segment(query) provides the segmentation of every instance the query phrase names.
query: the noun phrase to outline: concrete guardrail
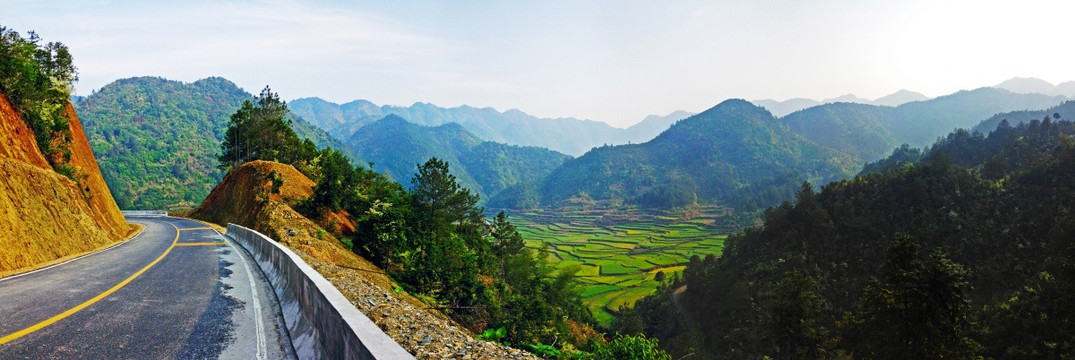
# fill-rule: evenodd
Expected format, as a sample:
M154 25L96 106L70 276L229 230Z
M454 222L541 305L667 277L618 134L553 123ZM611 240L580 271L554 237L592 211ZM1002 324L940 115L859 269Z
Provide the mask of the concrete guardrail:
M121 210L121 213L126 217L163 217L168 215L167 211L161 210Z
M354 306L330 283L293 252L275 241L253 230L229 222L226 235L234 240L250 252L270 282L281 304L283 316L298 357L302 359L314 358L335 359L414 359L411 355Z

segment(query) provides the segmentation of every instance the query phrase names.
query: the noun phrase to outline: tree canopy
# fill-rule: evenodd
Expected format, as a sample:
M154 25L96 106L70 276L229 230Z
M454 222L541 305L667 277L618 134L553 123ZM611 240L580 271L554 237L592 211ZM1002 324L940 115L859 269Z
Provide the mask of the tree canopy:
M267 85L254 101L244 101L241 107L231 117L221 147L221 153L218 157L221 169L228 170L249 161L262 160L293 163L315 157L316 147L309 139L301 140L292 129L287 106Z
M59 42L51 42L43 44L39 36L31 30L25 38L15 31L0 25L0 91L6 94L12 104L34 132L39 149L55 170L77 181L77 177L68 163L72 154L69 148L70 140L70 123L65 110L73 88L73 84L78 78L77 71L67 46Z

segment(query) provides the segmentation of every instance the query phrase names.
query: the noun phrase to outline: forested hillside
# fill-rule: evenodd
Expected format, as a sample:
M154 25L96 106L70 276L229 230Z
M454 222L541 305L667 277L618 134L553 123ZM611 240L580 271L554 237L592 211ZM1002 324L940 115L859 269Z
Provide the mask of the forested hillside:
M1007 120L1010 126L1014 126L1023 123L1027 123L1032 120L1039 119L1056 114L1075 114L1075 101L1067 101L1058 105L1042 110L1026 110L1003 113L995 115L983 121L972 128L970 132L975 132L987 134L998 127L1002 120Z
M467 106L444 108L425 103L416 103L409 107L377 105L365 100L357 100L340 105L317 98L295 99L290 105L293 111L341 140L350 139L354 133L363 127L389 115L396 115L418 125L438 126L450 123L457 123L476 136L484 140L513 145L542 147L574 156L578 156L595 147L611 144L623 144L650 140L674 122L692 114L678 111L665 116L650 116L629 129L619 129L600 122L570 118L538 118L514 109L501 112L491 108L478 108Z
M1034 94L1018 94L995 88L982 88L974 90L963 91L929 100L912 102L893 107L846 103L833 103L810 108L782 117L780 121L798 134L809 140L855 156L859 162L875 161L885 156L892 148L905 143L915 147L924 147L955 128L968 128L993 115L1017 110L1044 109L1060 103L1065 98Z
M498 193L505 188L519 184L537 182L571 157L545 148L506 145L479 139L459 125L451 123L435 127L426 127L410 123L394 114L363 127L354 133L346 145L372 163L375 171L385 173L400 184L408 184L415 167L433 156L452 164L452 172L462 186L483 197Z
M601 147L566 163L547 177L540 186L539 193L541 203L548 205L573 197L580 197L638 204L647 207L671 207L687 205L696 201L741 205L750 208L774 203L791 196L798 185L807 180L823 183L852 174L857 166L851 157L804 140L782 125L765 110L742 100L728 100L704 112L680 121L653 140L642 144ZM508 208L513 204L497 204Z
M214 77L187 83L155 77L140 77L118 80L80 100L76 109L84 123L91 146L98 159L104 177L121 208L128 209L172 209L197 206L224 175L217 167L216 160L229 116L239 108L243 101L253 99L252 95L226 79ZM311 139L319 146L338 144L322 131L296 118L292 125L300 135Z
M658 336L676 357L692 352L702 358L839 358L845 356L882 359L925 358L1060 358L1075 351L1075 331L1069 326L1075 315L1071 310L1075 257L1075 218L1069 208L1075 197L1075 124L1052 117L1017 126L1001 125L987 137L958 130L923 152L904 147L885 163L901 164L851 179L828 184L818 193L804 183L793 203L788 202L765 211L763 226L729 237L721 258L692 259L681 280L668 285L658 294L637 303L647 333ZM680 296L672 291L684 284L687 291Z

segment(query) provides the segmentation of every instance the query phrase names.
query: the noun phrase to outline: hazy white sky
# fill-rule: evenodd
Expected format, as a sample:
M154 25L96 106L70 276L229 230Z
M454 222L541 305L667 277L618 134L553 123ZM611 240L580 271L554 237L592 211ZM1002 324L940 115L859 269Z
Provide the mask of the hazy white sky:
M579 117L627 127L649 114L666 114L675 110L702 111L727 98L827 98L849 93L872 99L906 88L933 96L995 84L1012 77L1037 77L1056 83L1075 79L1073 25L1074 1L870 1L549 1L387 1L381 2L259 0L233 1L72 1L0 0L0 24L21 32L35 30L47 41L60 41L70 46L81 75L76 92L85 95L119 78L150 75L189 82L211 76L224 76L252 93L268 84L285 99L315 96L339 103L362 98L379 104L408 105L421 101L443 106L469 105L504 110L515 108L540 117Z

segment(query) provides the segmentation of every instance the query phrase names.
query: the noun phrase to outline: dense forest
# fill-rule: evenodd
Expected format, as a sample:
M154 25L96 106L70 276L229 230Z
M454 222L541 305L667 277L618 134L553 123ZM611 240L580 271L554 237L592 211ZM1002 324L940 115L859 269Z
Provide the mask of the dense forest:
M243 102L254 97L228 80L216 76L187 84L155 77L139 77L118 80L83 98L76 105L92 148L104 176L117 203L124 209L172 209L196 206L223 177L214 160L220 154L219 145L225 134L229 116L237 110ZM293 116L292 126L302 137L311 139L318 147L341 146L321 130ZM357 160L350 151L345 153L351 158Z
M673 279L657 294L639 302L635 309L646 333L658 337L675 358L693 353L696 358L866 358L889 359L918 358L1063 358L1075 352L1075 316L1070 307L1075 265L1075 218L1069 209L1075 198L1075 126L1056 113L1014 127L1004 120L987 136L962 130L951 133L925 151L901 146L890 158L873 165L875 171L826 185L818 193L808 184L803 184L794 200L764 211L764 225L729 237L722 257L692 258L681 279Z
M442 310L462 325L482 335L478 338L514 345L548 357L617 359L626 354L647 354L646 358L667 359L655 340L640 336L618 336L607 341L592 329L593 319L579 297L574 268L557 270L547 260L547 250L534 250L525 246L522 237L503 212L488 222L476 195L462 186L449 169L449 163L433 157L418 166L407 188L368 168L355 166L340 152L332 148L317 150L310 140L301 140L291 128L287 106L267 87L255 101L246 101L230 118L218 160L222 170L253 160L269 160L292 165L316 182L312 195L298 204L296 208L310 218L319 218L326 212L342 212L357 224L355 232L341 241L356 253L371 261L433 308Z

